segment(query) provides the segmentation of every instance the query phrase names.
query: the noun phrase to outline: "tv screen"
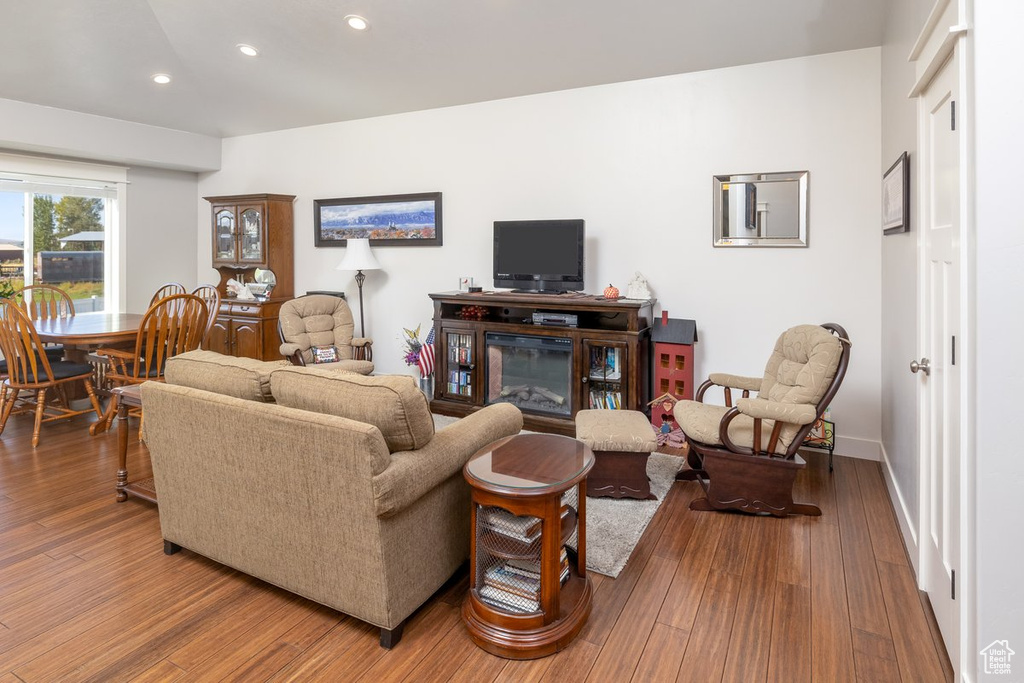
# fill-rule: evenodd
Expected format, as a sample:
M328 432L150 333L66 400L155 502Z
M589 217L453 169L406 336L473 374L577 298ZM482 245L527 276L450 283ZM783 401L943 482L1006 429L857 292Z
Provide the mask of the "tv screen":
M566 220L496 221L494 225L494 287L508 287L530 291L557 291L582 290L584 286L584 256L585 228L583 219Z

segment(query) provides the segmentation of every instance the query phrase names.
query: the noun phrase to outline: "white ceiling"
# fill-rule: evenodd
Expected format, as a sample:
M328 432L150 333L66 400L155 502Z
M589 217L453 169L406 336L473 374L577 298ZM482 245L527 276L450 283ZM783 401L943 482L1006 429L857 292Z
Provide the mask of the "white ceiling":
M881 45L886 0L435 0L0 0L0 97L215 136L232 136L594 85ZM356 33L342 22L346 14L361 14L371 22L370 30ZM239 43L255 44L262 52L256 59L243 57L235 47ZM170 86L156 86L149 77L162 72L173 76Z

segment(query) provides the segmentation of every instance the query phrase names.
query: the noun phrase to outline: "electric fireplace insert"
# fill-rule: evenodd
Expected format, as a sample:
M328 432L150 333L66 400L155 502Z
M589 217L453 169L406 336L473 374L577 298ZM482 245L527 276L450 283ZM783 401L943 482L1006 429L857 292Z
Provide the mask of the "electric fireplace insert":
M571 392L573 345L572 338L493 333L487 333L485 337L487 358L486 377L486 404L508 402L527 412L563 417L571 416Z

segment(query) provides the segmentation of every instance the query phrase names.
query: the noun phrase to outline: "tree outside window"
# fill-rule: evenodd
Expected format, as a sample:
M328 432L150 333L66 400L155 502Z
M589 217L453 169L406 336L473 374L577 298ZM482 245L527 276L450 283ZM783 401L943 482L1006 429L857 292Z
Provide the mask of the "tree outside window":
M60 239L86 232L103 231L104 227L102 218L103 200L98 198L67 196L60 197L56 203L52 195L34 195L34 249L36 253L61 250ZM102 251L102 241L92 241L68 245L68 249L78 251Z

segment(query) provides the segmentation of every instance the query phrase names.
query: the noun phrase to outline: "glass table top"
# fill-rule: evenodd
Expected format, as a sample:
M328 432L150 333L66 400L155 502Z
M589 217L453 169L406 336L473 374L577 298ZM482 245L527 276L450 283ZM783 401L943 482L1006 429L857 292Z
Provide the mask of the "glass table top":
M593 466L594 456L590 448L578 440L565 436L546 434L519 434L493 443L473 456L465 466L466 476L490 485L508 488L525 489L541 489L553 487L574 480Z

